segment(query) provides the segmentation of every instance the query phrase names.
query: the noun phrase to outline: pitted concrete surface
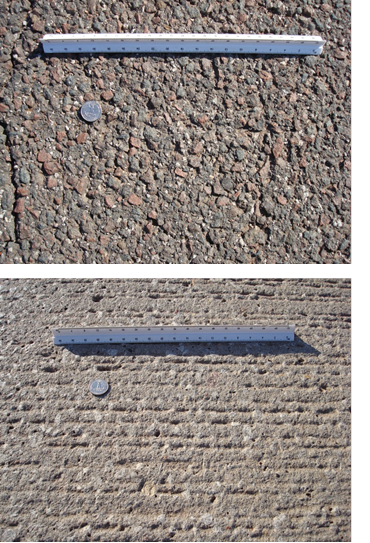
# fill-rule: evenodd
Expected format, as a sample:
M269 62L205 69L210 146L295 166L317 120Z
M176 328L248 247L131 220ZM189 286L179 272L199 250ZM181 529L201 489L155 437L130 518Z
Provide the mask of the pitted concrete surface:
M0 292L1 322L1 475L0 536L3 541L350 541L350 284L349 280L201 280L2 280ZM53 326L160 324L224 324L295 323L297 337L293 344L194 344L127 346L54 347L51 330ZM90 381L101 377L110 383L110 391L103 397L94 397L88 390Z

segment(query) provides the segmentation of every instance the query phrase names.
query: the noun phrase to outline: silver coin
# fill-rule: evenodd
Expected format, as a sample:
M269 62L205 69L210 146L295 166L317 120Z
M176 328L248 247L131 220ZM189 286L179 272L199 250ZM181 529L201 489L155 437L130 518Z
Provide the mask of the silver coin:
M95 101L88 101L83 104L80 111L82 118L89 122L91 122L95 121L101 117L102 113L102 109L99 103Z
M104 380L95 380L89 384L89 390L92 394L97 395L102 395L106 393L109 387L108 383Z

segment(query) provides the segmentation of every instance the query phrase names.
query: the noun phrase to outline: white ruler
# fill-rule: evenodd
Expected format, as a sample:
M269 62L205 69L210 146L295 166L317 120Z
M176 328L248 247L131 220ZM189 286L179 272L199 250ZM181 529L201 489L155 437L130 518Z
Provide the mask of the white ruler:
M267 341L294 341L295 325L277 326L188 326L121 327L77 328L63 328L53 329L54 345L74 344L108 344L157 343L202 342L244 342Z
M146 33L117 34L113 33L105 34L46 34L41 40L45 53L181 53L219 53L228 54L232 53L247 54L319 55L322 51L325 40L318 36L262 35L240 34L166 34Z

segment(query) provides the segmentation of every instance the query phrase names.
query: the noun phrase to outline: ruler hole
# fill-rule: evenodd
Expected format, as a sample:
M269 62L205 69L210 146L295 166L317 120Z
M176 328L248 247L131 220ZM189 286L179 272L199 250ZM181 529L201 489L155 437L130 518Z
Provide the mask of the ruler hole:
M85 337L84 341L87 342L87 339Z
M98 342L101 340L97 339L95 340Z
M186 337L187 340L189 340L189 337Z
M96 48L94 46L93 50L96 51Z

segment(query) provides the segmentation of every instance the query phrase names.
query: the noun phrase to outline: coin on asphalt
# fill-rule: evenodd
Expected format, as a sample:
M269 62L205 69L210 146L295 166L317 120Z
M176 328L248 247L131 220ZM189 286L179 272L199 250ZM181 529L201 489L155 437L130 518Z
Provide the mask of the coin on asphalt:
M91 122L95 121L101 117L102 111L101 107L99 103L95 101L88 101L83 104L80 111L82 118L89 122Z
M95 380L94 381L90 383L89 390L92 394L97 395L102 395L106 393L109 387L108 383L104 380Z

